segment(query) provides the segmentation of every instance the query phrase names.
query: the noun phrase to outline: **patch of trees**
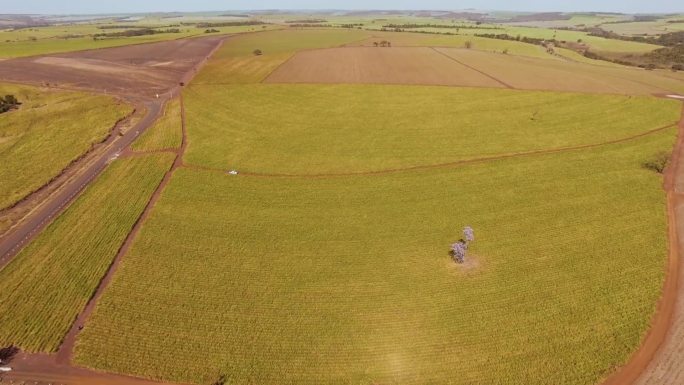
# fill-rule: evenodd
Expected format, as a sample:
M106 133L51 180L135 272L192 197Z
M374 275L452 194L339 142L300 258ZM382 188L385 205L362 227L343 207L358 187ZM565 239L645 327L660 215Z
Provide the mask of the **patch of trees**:
M664 46L674 46L680 44L684 44L684 31L673 32L656 36L627 36L608 31L598 28L591 28L583 30L589 34L587 35L610 39L628 41L647 43Z
M97 26L97 28L102 30L117 29L146 29L161 28L165 28L180 27L180 24L176 24L160 26L153 26L131 25L119 24L117 25L105 25Z
M246 20L242 21L218 22L203 22L195 24L199 28L210 28L223 27L244 26L248 26L263 25L268 23L257 20Z
M290 24L289 27L294 28L334 28L335 26L331 24L320 24L302 23L298 23L296 24Z
M671 65L672 70L678 71L684 69L684 44L671 47L667 47L661 48L646 54L645 57L649 59L653 62L664 65Z
M216 33L221 31L211 28L213 29L208 29L203 32L207 34L210 33Z
M684 23L684 19L676 19L674 20L668 20L667 23L671 24L675 24Z
M546 39L534 38L517 35L518 36L513 36L506 34L476 34L473 36L494 39L523 42L525 43L539 45L546 45L549 43L556 43L556 39Z
M0 113L8 112L9 111L18 108L21 104L18 100L14 95L7 95L4 97L0 97Z
M470 226L466 226L463 230L463 238L462 238L451 246L450 254L456 263L463 264L467 255L467 251L470 243L474 241L474 231Z
M651 159L643 163L643 167L652 171L662 174L665 170L669 164L670 160L670 155L665 152L661 152L655 156Z
M391 42L385 40L381 40L383 41L377 42L377 41L373 43L374 47L391 47Z
M221 17L226 17L243 18L247 18L251 16L247 14L222 14Z
M172 28L163 30L158 30L146 28L141 29L129 30L118 32L104 33L94 34L93 37L96 40L102 38L132 37L138 36L142 36L158 34L165 33L181 33L180 29L176 28Z

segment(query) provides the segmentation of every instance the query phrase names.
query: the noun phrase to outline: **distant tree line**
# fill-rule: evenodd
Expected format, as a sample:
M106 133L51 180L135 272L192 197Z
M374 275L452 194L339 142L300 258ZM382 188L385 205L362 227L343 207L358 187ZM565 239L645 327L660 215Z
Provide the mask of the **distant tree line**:
M356 28L360 29L364 24L341 24L337 25L329 24L319 24L301 23L296 24L290 24L289 26L292 28L345 28L352 29Z
M327 23L328 21L324 19L300 19L296 20L289 20L285 21L285 23L290 24L304 24L323 23Z
M413 23L401 24L389 24L383 25L383 28L392 29L407 29L430 28L457 29L485 29L498 30L503 29L502 27L488 26L481 26L481 22L477 22L476 25L465 25L443 24L417 24Z
M180 27L180 24L176 24L160 26L151 26L135 25L131 25L120 24L116 25L103 25L97 26L97 28L102 30L115 29L146 29L161 28L165 28Z
M524 42L525 43L537 45L545 45L549 43L557 43L556 39L549 39L533 38L524 36L516 35L518 36L513 36L503 33L505 34L475 34L474 36L478 37L494 39L503 40Z
M102 33L94 34L93 37L96 40L103 38L131 37L140 36L152 35L156 34L169 33L179 33L182 31L177 28L172 28L163 30L159 30L148 28L139 29L129 30L118 32Z
M225 27L244 26L248 26L263 25L268 23L257 20L247 20L243 21L218 22L185 23L182 24L186 25L194 25L198 28L210 28Z
M656 36L627 36L618 34L610 31L606 31L600 28L590 28L581 30L588 33L588 35L610 39L618 40L639 42L672 47L680 44L684 44L684 31L680 31L668 33Z
M17 108L21 104L18 100L14 95L7 95L4 97L0 97L0 113L8 112L9 111Z

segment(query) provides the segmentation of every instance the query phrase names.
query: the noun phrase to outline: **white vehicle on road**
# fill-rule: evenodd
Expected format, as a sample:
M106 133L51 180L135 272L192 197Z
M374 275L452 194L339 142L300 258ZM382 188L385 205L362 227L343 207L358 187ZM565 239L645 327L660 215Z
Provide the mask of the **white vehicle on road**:
M8 372L12 371L12 368L10 367L0 367L0 372Z

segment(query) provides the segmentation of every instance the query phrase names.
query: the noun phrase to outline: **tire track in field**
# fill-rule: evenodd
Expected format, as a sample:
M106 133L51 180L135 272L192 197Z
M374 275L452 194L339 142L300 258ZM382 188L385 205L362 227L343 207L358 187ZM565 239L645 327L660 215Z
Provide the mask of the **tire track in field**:
M385 175L404 172L425 170L454 167L521 157L552 154L594 148L626 142L654 134L677 126L678 123L673 123L668 125L630 136L599 143L588 144L556 148L552 149L544 149L513 153L481 157L436 164L422 165L380 170L343 173L297 174L277 173L265 173L242 171L239 172L239 176L267 178L306 178L310 179L357 176L368 176ZM184 168L206 171L219 172L226 174L229 170L205 166L184 164Z
M443 56L459 64L477 72L497 82L505 87L509 89L515 89L515 87L477 68L469 65L443 52L434 47L429 47L434 51Z

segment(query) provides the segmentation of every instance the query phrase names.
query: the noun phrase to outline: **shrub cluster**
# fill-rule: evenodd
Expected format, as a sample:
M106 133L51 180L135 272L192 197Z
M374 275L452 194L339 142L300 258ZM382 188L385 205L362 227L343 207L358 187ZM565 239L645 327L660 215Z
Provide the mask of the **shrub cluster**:
M21 104L14 95L6 95L4 98L0 96L0 113L3 113L17 108Z

